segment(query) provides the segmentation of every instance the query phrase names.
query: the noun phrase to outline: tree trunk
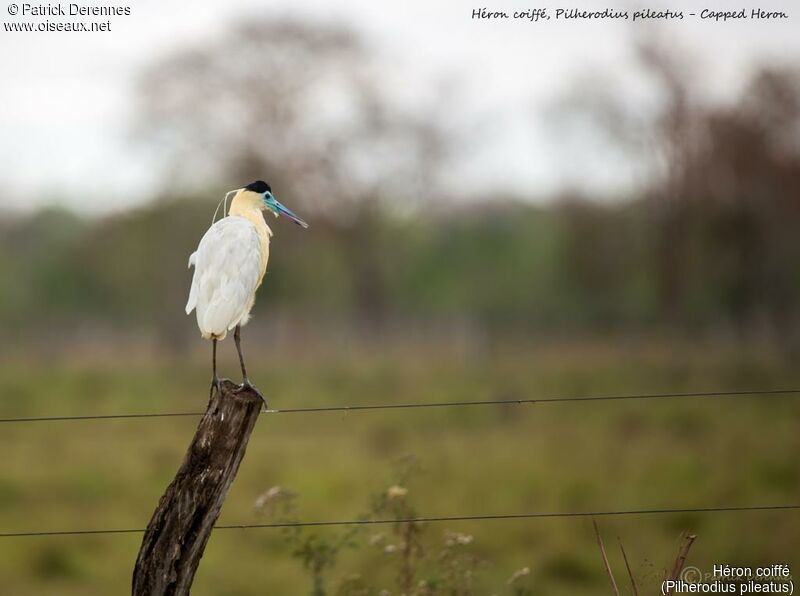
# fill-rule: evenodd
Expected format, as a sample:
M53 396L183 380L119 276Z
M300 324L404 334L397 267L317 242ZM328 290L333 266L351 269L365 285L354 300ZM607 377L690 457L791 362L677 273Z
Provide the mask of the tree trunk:
M206 545L228 490L237 472L250 436L262 406L262 400L257 394L248 390L233 394L236 385L226 379L222 383L222 393L214 392L181 466L172 482L162 497L146 529L133 573L132 596L187 595Z

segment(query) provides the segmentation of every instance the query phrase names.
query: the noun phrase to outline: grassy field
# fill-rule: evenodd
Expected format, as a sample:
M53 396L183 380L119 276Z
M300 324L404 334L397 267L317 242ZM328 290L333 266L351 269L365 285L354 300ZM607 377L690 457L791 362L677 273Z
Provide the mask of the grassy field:
M370 497L395 483L396 461L412 453L421 469L405 486L419 514L430 515L794 503L800 501L799 433L800 399L790 396L552 404L374 412L263 415L221 515L220 524L265 521L253 503L271 486L289 487L298 494L299 516L308 520L353 518L367 509ZM800 370L768 353L715 345L669 347L634 342L612 345L582 342L532 347L504 346L465 356L434 349L343 350L334 354L252 359L252 376L276 408L319 405L517 398L788 387L800 385ZM0 424L0 532L143 527L181 459L198 421L192 418ZM200 358L186 366L157 366L138 360L116 364L97 358L90 364L17 360L0 367L1 417L203 410L209 374ZM482 561L476 570L474 594L511 594L514 586L527 586L536 594L594 594L610 592L589 518L430 524L424 527L423 543L430 553L438 552L448 529L473 536L467 549ZM644 592L653 593L663 570L674 559L680 531L690 529L698 534L689 562L705 571L715 563L754 565L782 562L800 570L800 513L793 511L609 517L599 520L618 579L626 579L616 540L621 537ZM132 535L0 538L0 592L13 596L123 594L129 590L130 571L142 536ZM311 581L276 529L218 531L212 536L196 579L193 595L309 594ZM344 550L328 577L329 595L347 577L359 573L370 586L395 594L396 555L369 543L381 530L372 527L356 537L359 547ZM527 565L531 575L510 587L506 579ZM429 566L420 570L420 579L438 572ZM318 529L318 536L336 535L337 529ZM225 371L236 370L231 360L225 360Z

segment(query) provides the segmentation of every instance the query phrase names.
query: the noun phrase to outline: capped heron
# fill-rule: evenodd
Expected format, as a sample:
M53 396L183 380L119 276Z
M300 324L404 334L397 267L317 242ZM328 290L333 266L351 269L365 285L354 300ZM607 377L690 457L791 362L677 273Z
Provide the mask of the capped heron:
M281 214L306 229L308 224L279 202L273 195L269 183L259 180L228 194L235 193L228 214L211 226L202 238L197 249L189 258L189 267L195 267L189 297L185 308L187 315L196 310L197 323L203 338L212 340L212 377L211 390L222 391L216 364L217 342L224 339L229 331L233 329L243 380L237 391L250 389L261 395L253 386L248 378L240 341L241 327L248 323L256 292L266 272L272 233L261 212L270 211L276 218Z

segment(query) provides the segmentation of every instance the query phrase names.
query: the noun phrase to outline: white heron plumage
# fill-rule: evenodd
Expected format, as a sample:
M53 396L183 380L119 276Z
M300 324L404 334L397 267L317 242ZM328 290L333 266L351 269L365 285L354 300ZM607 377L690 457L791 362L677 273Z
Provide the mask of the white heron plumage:
M189 268L194 267L194 273L185 310L187 314L196 311L197 324L203 337L213 341L212 362L213 366L212 389L221 387L216 371L216 342L225 338L228 332L233 329L243 377L242 387L253 388L248 379L240 344L240 328L248 322L255 299L256 292L264 277L269 257L269 246L272 233L261 212L269 209L275 216L285 215L303 227L308 227L305 222L275 199L268 184L262 181L257 181L235 191L228 215L212 224L201 240L197 249L189 258Z
M264 222L266 243L261 241L259 232L253 222L243 216L229 215L212 225L201 240L197 249L189 258L189 266L195 269L186 309L187 315L196 309L197 323L203 337L207 339L224 339L228 331L247 323L255 298L255 293L263 278L269 255L269 239L273 233Z

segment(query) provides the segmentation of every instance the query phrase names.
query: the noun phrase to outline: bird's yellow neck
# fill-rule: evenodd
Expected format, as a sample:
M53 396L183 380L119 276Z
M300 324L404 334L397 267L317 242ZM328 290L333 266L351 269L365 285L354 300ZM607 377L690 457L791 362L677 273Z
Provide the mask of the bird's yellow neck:
M262 196L256 193L242 189L233 198L229 212L229 216L237 216L242 217L253 223L258 233L260 242L261 270L262 278L266 270L269 253L269 243L272 232L264 219L262 212L264 208L264 204Z

